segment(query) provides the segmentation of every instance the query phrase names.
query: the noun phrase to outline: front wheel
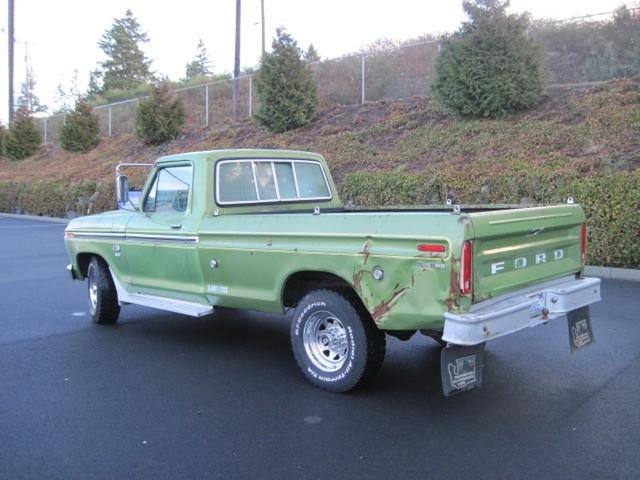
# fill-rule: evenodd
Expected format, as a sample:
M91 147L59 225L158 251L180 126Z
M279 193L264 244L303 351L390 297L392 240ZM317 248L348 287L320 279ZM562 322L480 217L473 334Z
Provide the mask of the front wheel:
M110 272L105 262L94 256L89 264L87 274L89 307L91 316L95 323L100 324L115 324L119 316L120 308L118 302L116 289Z
M376 327L364 308L339 293L329 290L316 290L306 295L296 307L291 328L291 340L294 356L302 372L308 381L314 385L332 392L347 392L364 384L377 373L383 362L385 351L385 334Z

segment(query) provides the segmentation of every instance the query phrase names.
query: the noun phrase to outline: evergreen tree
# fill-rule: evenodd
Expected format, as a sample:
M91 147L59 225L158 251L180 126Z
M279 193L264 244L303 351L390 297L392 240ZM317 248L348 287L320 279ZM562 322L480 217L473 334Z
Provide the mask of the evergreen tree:
M321 60L321 58L317 51L312 43L310 43L308 48L304 55L304 60L310 63L317 62Z
M313 119L317 111L318 101L315 82L308 64L304 61L302 52L293 38L282 30L278 28L277 35L272 44L272 52L264 54L261 60L261 66L256 78L257 93L260 106L255 118L272 131L281 132L305 125Z
M95 100L98 96L102 94L104 89L103 86L103 73L98 69L94 69L96 70L91 71L89 75L88 90L87 88L86 98L89 100Z
M97 146L100 140L99 135L99 122L97 116L93 113L90 105L85 101L81 99L76 102L75 109L67 115L60 135L60 142L63 149L73 152L88 152Z
M173 139L181 132L184 124L185 115L182 103L172 95L169 82L165 81L157 85L153 86L149 98L141 101L137 114L136 121L136 133L138 138L148 145L158 145Z
M10 159L17 160L26 158L34 154L38 149L41 143L41 135L34 121L26 107L20 107L17 111L14 121L12 122L4 141L5 153Z
M31 67L27 67L26 75L25 79L21 85L20 94L16 101L18 108L24 108L30 116L36 113L42 113L47 111L46 105L41 104L37 95L35 94L36 80Z
M433 93L444 105L458 115L478 117L498 117L510 112L532 107L540 101L544 85L541 48L534 39L528 36L529 18L527 14L513 15L505 13L510 2L498 0L470 0L463 2L463 8L469 19L457 32L442 41L441 50L436 61L436 78L432 86Z
M147 34L141 30L141 26L130 10L127 10L125 16L114 20L113 24L103 35L98 45L107 56L107 60L101 63L103 71L103 79L102 92L114 90L130 90L150 80L152 76L150 70L151 62L141 49L141 45L149 41Z
M206 77L212 74L210 69L211 65L206 47L201 38L198 42L196 56L191 62L186 65L186 71L185 80L188 81L200 77Z

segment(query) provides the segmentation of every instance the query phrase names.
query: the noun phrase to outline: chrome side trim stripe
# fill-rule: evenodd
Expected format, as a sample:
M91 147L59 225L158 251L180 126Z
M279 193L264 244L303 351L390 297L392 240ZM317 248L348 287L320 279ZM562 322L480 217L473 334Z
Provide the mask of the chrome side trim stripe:
M199 243L199 237L197 236L161 235L143 234L127 234L104 232L80 232L68 231L74 238L91 239L106 239L127 241L144 240L167 242L190 243Z
M161 235L139 234L126 234L125 237L126 240L134 239L151 240L170 241L192 243L198 243L200 237L196 236L189 236L167 235Z
M100 232L77 232L68 230L64 233L69 233L73 235L73 237L78 237L89 238L87 237L96 238L119 238L124 239L126 235L118 233Z

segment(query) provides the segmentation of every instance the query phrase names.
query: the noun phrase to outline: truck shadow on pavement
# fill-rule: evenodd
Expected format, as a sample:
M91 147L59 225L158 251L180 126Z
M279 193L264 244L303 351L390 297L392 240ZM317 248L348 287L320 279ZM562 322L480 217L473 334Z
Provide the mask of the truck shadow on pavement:
M272 315L248 311L220 309L210 316L197 319L174 314L141 309L124 313L118 329L130 336L143 338L145 347L151 342L158 342L160 348L170 351L179 351L182 356L190 357L199 365L210 365L214 368L224 365L226 369L243 372L243 377L237 381L265 382L268 388L276 389L286 387L290 394L292 388L306 394L355 399L378 400L382 403L403 398L403 402L424 404L427 398L431 407L451 403L453 399L445 399L442 394L440 380L440 346L430 338L417 334L406 343L387 335L387 353L381 371L369 384L347 395L338 395L324 392L306 383L299 372L291 351L289 335L290 318L286 315ZM486 361L491 361L492 353L487 351ZM254 372L261 372L257 378L250 377ZM476 394L469 392L455 399Z

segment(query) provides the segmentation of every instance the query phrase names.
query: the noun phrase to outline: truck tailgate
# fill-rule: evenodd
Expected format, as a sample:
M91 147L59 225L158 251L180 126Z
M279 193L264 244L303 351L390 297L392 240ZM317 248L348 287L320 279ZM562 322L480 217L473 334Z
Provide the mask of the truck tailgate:
M532 284L564 276L580 271L583 266L581 244L582 225L586 222L584 213L580 205L560 205L556 206L540 207L473 213L469 214L473 230L473 301L476 302L522 288Z

